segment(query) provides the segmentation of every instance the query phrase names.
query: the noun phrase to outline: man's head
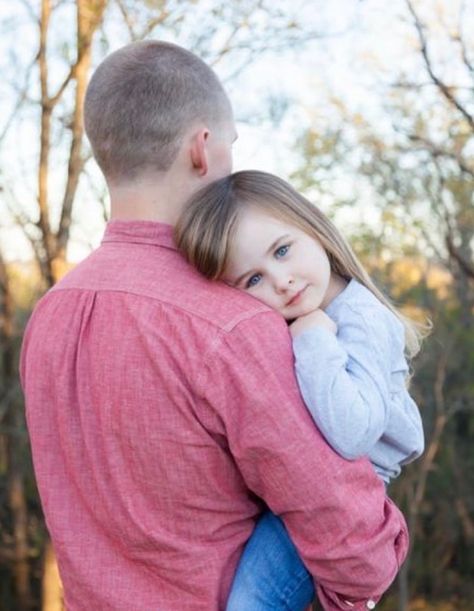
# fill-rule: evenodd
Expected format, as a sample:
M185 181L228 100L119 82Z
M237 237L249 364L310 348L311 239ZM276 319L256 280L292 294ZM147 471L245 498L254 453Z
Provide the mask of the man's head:
M159 41L145 41L128 45L107 57L97 69L91 80L86 94L84 114L86 132L91 143L94 155L109 184L118 185L139 179L142 175L168 171L175 161L186 137L195 128L196 137L189 154L192 164L205 164L204 172L217 179L231 170L231 146L235 132L230 104L223 88L213 71L201 60L190 52L175 45ZM203 162L201 148L209 145Z

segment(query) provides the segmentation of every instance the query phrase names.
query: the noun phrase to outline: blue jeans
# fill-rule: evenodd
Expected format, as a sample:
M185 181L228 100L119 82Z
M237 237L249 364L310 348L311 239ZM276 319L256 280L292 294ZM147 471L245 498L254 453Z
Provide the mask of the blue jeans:
M310 605L315 595L313 579L303 564L281 520L270 512L266 512L259 520L244 550L235 575L226 611L303 611Z

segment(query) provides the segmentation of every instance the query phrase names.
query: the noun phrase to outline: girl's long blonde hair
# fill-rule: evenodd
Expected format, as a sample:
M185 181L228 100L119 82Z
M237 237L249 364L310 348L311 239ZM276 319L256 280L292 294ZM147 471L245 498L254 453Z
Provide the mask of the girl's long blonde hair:
M263 210L273 217L293 225L321 243L327 254L333 272L347 280L356 279L376 296L404 325L407 356L412 357L419 351L422 337L422 326L403 315L375 285L348 243L331 221L319 210L285 181L271 174L258 171L241 171L228 176L205 187L191 199L181 216L175 229L175 238L177 245L189 262L208 278L219 279L227 266L231 242L238 218L250 206Z

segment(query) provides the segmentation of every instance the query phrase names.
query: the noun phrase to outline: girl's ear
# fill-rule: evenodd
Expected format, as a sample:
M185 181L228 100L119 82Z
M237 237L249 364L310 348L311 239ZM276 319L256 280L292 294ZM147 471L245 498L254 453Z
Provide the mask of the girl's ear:
M193 169L197 171L199 176L205 176L208 172L207 142L209 135L209 131L206 127L198 131L194 136L191 143L191 160Z

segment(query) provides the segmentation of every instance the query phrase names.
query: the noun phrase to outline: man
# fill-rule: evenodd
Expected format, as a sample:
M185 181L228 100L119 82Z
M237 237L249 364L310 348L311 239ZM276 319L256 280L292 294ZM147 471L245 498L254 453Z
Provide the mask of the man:
M286 324L280 316L249 296L200 277L181 257L173 245L173 226L189 196L211 181L227 174L231 168L231 145L236 136L230 103L216 76L200 59L177 46L155 41L130 44L107 58L94 73L85 100L85 125L96 159L106 178L111 197L111 217L101 246L59 283L38 303L25 334L21 370L36 476L65 591L66 607L71 610L224 610L237 561L265 503L282 518L306 566L316 578L319 597L326 609L366 609L389 586L406 554L406 524L366 460L348 463L334 453L317 432L300 398L294 378L291 345Z

